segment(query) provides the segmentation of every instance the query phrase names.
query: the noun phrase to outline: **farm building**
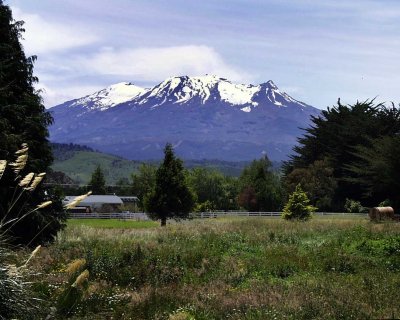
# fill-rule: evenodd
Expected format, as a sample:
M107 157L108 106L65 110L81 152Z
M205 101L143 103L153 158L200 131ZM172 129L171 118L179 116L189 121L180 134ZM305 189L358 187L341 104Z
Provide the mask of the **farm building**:
M119 196L113 195L90 195L81 202L79 204L78 208L83 209L87 212L120 212L123 202ZM77 196L66 196L63 202L64 206L65 205L73 201Z
M135 196L119 196L123 203L126 210L129 210L137 213L138 207L139 198Z

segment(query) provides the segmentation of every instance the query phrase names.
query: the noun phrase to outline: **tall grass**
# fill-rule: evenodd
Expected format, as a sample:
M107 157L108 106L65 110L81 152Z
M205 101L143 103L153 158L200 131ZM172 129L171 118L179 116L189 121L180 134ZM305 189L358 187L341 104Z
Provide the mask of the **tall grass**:
M6 193L2 195L8 194L8 190L14 190L10 199L5 199L4 203L8 203L7 207L1 207L0 232L0 319L31 319L41 314L39 310L39 300L35 298L31 289L31 284L27 281L33 274L29 268L29 264L35 256L39 250L40 246L35 249L28 258L24 257L25 261L19 263L15 261L16 256L9 246L9 230L20 221L34 212L51 204L51 201L47 201L40 204L33 208L27 209L22 206L20 202L24 201L24 194L34 191L39 184L43 180L45 173L36 174L31 172L23 176L21 174L27 163L28 159L28 144L23 144L20 150L15 153L16 158L14 162L9 163L5 160L0 160L0 183L3 183L2 179L4 174L9 173L6 171L13 171L15 178L10 185L5 186Z
M278 219L215 219L204 221L194 221L170 225L166 228L136 229L102 229L83 226L70 226L60 233L57 243L42 251L42 259L36 261L34 267L43 271L38 292L47 303L49 308L60 303L60 298L71 280L67 270L69 264L77 259L84 259L89 276L87 286L80 289L79 297L69 309L70 315L78 318L109 317L118 317L122 319L366 319L400 316L399 300L400 270L400 225L395 223L372 224L364 218L322 219L317 218L307 222L289 222Z

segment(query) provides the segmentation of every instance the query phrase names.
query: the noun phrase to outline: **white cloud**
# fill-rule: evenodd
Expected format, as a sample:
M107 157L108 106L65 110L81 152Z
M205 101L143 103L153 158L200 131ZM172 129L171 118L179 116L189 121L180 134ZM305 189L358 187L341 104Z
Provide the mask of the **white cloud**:
M253 78L250 75L226 63L220 55L211 47L200 45L188 45L186 46L180 46L148 48L132 48L116 50L109 47L103 48L98 52L90 56L82 57L77 58L74 63L79 69L89 73L96 73L102 75L116 75L136 81L142 81L159 82L171 76L186 75L196 75L213 74L230 79L230 80L248 82Z
M187 45L189 46L180 46L156 48L132 48L116 50L111 47L104 47L92 54L76 56L64 61L62 65L52 59L40 62L39 83L38 88L43 88L42 94L46 107L51 107L69 100L85 96L112 84L103 80L108 78L119 79L114 82L131 81L135 83L144 83L155 85L169 77L183 75L195 76L209 74L214 74L236 82L251 83L256 77L228 64L213 48L206 46ZM91 85L85 79L91 79L96 78L101 79L95 83L107 83L103 87Z
M16 7L12 7L13 15L16 20L21 20L25 21L25 30L23 44L25 49L29 55L47 53L53 51L59 51L91 44L97 41L98 37L81 26L72 24L68 25L63 24L52 21L46 21L41 15L26 13Z
M47 108L52 107L67 101L85 96L100 90L103 88L96 86L85 85L79 86L65 86L61 87L49 86L41 82L37 87L42 91L41 95L44 100L44 104Z

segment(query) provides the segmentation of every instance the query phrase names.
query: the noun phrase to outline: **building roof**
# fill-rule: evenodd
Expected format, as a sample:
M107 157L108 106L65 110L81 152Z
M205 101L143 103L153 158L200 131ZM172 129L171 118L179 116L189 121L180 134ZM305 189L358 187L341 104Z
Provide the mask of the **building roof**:
M119 196L123 202L138 202L139 199L137 198L139 197L133 196Z
M90 206L90 205L103 203L110 204L123 204L122 200L117 196L115 195L90 195L81 202L78 204L81 206L86 206L84 205ZM65 204L67 204L73 201L76 197L77 196L66 196L63 202Z

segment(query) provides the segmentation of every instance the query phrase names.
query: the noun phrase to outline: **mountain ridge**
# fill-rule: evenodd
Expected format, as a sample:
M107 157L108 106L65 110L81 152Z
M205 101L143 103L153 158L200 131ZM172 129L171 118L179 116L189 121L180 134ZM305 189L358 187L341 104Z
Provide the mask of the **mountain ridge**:
M162 149L166 142L173 143L179 156L192 159L250 160L266 154L273 160L281 161L287 157L301 132L299 128L309 126L311 116L319 116L319 110L295 99L278 89L272 80L257 85L233 83L226 79L208 75L198 77L171 77L151 88L142 88L127 82L115 84L90 95L69 101L50 109L56 122L50 127L51 141L62 143L75 143L84 144L96 149L132 159L142 160L162 157Z

